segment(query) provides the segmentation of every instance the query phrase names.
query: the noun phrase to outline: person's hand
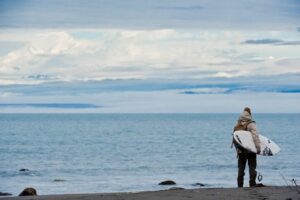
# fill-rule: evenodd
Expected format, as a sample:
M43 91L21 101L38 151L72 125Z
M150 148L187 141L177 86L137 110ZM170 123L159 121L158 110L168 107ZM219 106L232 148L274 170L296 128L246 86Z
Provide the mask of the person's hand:
M257 154L260 154L261 151L259 150L258 149Z

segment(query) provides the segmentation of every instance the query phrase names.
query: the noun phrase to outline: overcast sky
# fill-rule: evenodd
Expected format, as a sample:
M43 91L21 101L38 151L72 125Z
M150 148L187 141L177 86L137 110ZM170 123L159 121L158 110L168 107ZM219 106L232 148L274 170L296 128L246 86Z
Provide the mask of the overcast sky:
M25 28L85 28L107 28L130 29L163 29L167 28L176 29L212 29L216 30L221 29L238 30L242 29L263 30L278 30L295 29L299 25L300 9L299 0L288 0L284 1L276 0L229 0L225 1L209 0L132 0L125 1L121 0L36 0L1 0L0 5L0 24L2 27Z
M251 106L258 112L300 112L300 37L300 1L258 1L166 0L131 0L127 1L115 0L64 0L0 0L0 112L239 112L243 106Z

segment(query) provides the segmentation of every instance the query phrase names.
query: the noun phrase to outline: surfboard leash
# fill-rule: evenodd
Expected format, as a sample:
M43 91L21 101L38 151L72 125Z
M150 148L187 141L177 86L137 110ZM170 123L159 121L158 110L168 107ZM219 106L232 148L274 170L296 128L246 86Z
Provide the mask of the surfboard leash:
M258 176L257 178L260 183L263 179L263 177L259 171Z

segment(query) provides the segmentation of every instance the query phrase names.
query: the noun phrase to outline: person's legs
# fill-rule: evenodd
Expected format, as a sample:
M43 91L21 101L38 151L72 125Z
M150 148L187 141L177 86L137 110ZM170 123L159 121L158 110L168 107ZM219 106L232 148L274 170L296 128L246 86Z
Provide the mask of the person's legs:
M238 174L237 181L238 187L243 187L244 179L245 172L244 174L244 172L246 164L247 158L245 153L239 153L238 156Z
M256 158L256 154L252 153L250 153L248 154L248 158L249 174L249 183L250 187L252 187L256 185L256 178L257 174L256 170L257 162Z

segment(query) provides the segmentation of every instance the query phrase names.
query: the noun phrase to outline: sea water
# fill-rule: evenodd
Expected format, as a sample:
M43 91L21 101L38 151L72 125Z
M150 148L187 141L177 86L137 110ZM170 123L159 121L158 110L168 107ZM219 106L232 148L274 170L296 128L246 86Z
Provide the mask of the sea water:
M102 192L125 192L168 189L168 186L158 186L159 181L171 179L177 183L176 187L195 188L192 184L202 183L209 187L236 187L237 163L235 150L230 148L232 137L232 130L239 115L235 114L0 114L0 192L7 192L17 195L26 187L35 187L39 194L87 193ZM262 183L266 185L281 185L292 184L291 179L300 180L300 147L300 114L255 114L255 119L260 132L274 141L280 146L281 152L275 156L269 157L258 156L258 165L257 169L263 176ZM245 185L248 186L248 168L246 168Z

